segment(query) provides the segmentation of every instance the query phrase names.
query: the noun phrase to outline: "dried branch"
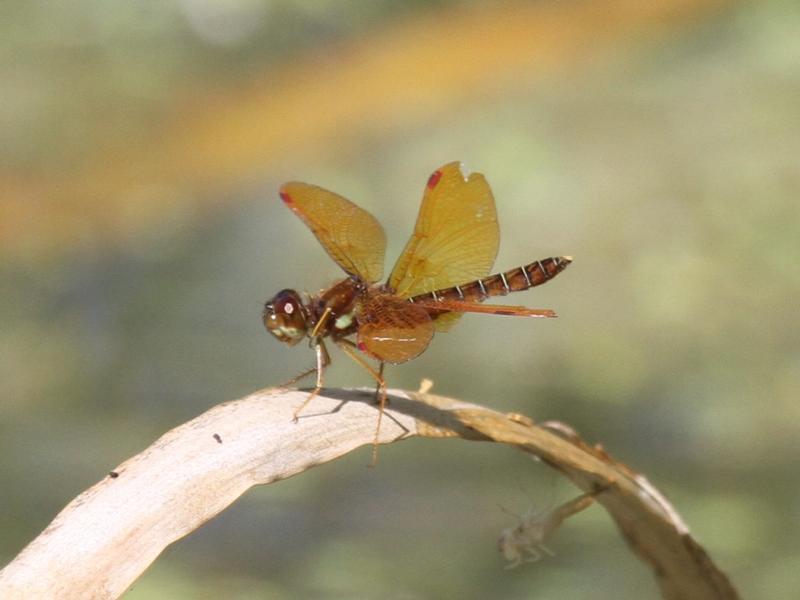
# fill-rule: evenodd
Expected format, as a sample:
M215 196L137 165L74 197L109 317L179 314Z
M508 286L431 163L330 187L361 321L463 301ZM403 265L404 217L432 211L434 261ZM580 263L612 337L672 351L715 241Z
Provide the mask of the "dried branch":
M295 475L373 441L376 414L371 392L328 390L314 400L298 423L292 423L292 411L305 399L306 392L269 389L218 406L165 434L146 450L130 459L68 504L46 529L0 572L0 598L116 598L122 594L168 545L188 534L229 506L251 486L269 483ZM380 440L383 444L412 436L451 437L507 443L535 455L563 473L608 510L633 550L652 566L665 598L732 599L738 596L727 579L690 535L675 511L647 481L600 450L588 446L564 426L538 426L523 417L498 413L485 408L430 394L391 391L391 405L383 421Z

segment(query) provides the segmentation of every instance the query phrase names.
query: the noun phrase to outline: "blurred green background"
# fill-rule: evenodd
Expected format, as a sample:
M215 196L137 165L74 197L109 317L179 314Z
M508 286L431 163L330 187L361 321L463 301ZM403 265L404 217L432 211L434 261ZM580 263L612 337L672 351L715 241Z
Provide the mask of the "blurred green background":
M800 425L800 266L800 9L794 1L732 2L721 0L588 0L499 3L269 0L45 3L14 0L0 6L0 561L7 562L73 497L166 431L218 403L285 380L313 360L306 345L287 350L267 335L259 321L262 302L284 286L316 291L341 275L309 232L276 198L279 183L296 178L335 190L375 213L388 232L390 264L410 234L428 173L454 159L486 175L495 192L502 232L498 270L554 254L572 254L576 261L559 279L513 300L558 311L560 319L543 322L470 315L417 360L388 370L390 386L416 389L422 376L436 380L434 391L535 418L564 420L651 479L674 502L699 540L747 598L792 598L800 585L800 485L797 478ZM508 572L496 550L497 535L514 521L506 512L553 506L577 493L565 480L509 449L458 441L415 440L383 448L378 469L368 470L369 448L284 482L253 490L217 519L169 549L132 589L127 598L654 598L658 591L647 568L627 550L607 516L596 506L568 521L549 544L557 556ZM326 383L333 386L370 385L369 377L337 353Z

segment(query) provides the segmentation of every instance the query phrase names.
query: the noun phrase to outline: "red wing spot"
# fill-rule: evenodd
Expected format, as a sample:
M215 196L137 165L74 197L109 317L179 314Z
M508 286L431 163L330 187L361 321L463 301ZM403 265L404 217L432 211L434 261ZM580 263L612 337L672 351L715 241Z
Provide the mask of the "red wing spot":
M280 192L280 196L283 202L287 205L293 204L293 200L290 195L286 192L282 190Z
M428 189L433 189L437 185L441 178L442 174L442 170L436 170L429 178L427 184Z

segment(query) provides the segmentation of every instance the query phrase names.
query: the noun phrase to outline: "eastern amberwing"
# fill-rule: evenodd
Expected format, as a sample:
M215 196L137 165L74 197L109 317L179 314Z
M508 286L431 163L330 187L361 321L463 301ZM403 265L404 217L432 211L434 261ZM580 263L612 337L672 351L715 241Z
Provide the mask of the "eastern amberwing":
M331 362L324 341L328 337L375 378L380 406L376 443L386 398L386 383L382 375L384 363L403 363L420 355L427 347L436 331L446 331L466 312L535 317L556 317L552 310L516 306L480 304L487 298L525 290L549 281L570 264L571 256L550 257L501 273L489 275L498 250L499 232L493 195L482 173L465 174L459 162L450 163L435 171L427 181L415 229L386 283L377 283L382 279L386 237L380 223L370 214L339 195L316 186L297 182L287 183L280 188L280 198L308 226L334 261L345 271L347 277L314 295L302 295L286 288L265 304L262 319L267 330L281 341L293 345L308 337L316 353L316 365L289 381L287 385L316 372L316 386L294 415L294 419L322 388L324 370ZM378 369L370 365L361 354L379 361Z

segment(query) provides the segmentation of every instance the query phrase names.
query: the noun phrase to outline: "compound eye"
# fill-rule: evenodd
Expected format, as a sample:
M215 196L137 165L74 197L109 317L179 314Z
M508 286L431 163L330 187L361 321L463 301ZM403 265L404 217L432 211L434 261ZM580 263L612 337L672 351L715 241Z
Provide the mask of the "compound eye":
M299 319L305 320L301 301L299 295L293 290L283 290L275 296L271 303L274 307L274 313L281 315L285 315L288 321L296 321Z
M275 304L275 311L280 314L284 314L291 318L300 308L298 303L291 297L285 297L281 298L276 298Z

